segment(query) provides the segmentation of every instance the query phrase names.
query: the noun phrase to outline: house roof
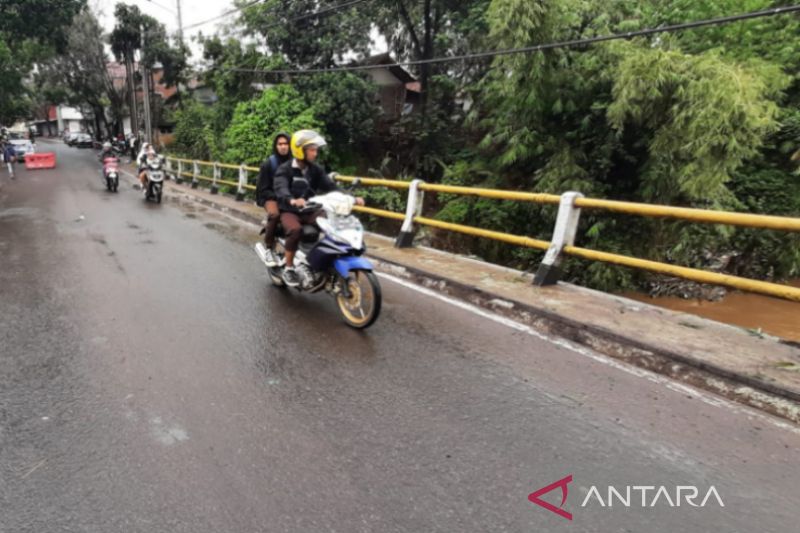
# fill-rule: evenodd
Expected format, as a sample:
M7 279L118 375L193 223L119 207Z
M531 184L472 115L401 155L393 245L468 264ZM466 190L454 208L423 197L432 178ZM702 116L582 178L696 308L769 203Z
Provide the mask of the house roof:
M399 80L403 83L406 84L417 81L415 77L403 67L395 65L396 62L388 52L381 54L375 55L364 59L359 63L365 65L394 65L386 69L390 72Z

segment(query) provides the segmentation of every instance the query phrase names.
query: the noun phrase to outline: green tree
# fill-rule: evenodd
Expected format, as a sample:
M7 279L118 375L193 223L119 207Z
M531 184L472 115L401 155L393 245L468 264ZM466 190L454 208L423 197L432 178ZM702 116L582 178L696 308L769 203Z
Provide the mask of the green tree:
M379 112L376 101L376 89L372 83L363 77L352 73L334 73L314 76L301 76L294 78L293 85L301 96L315 111L315 115L324 126L329 138L330 150L340 165L346 162L359 152L363 151L365 144L374 134L375 118Z
M171 149L185 157L201 160L209 160L213 158L215 149L214 133L212 127L213 111L200 103L191 101L175 113L175 139Z
M242 10L240 19L246 34L257 38L272 53L283 59L287 64L297 68L326 68L342 62L348 53L364 54L368 53L370 42L370 29L374 15L373 6L359 5L347 9L333 10L323 15L312 14L340 5L341 0L266 0ZM252 3L248 0L236 0L235 5L240 6Z
M66 43L66 31L73 16L85 6L85 0L0 0L0 74L0 123L11 123L20 118L26 117L32 110L32 105L25 82L32 70L35 63L43 61L62 50Z
M66 46L66 30L69 26L73 17L85 7L87 0L0 0L0 36L14 52L19 52L33 43L44 48L50 48L54 51L59 52Z
M589 195L653 202L733 208L742 208L731 182L750 160L758 158L779 127L781 95L789 80L775 64L738 53L727 53L712 43L685 52L679 39L657 36L649 39L494 58L492 69L478 86L480 98L471 118L484 134L480 152L466 168L449 168L448 180L559 193L573 189ZM554 3L545 1L493 0L487 13L492 48L510 48L632 30L666 22L656 8L681 2L651 2L640 4L576 0ZM727 228L688 226L660 221L637 220L591 212L583 217L581 243L596 248L703 267L730 251L736 232ZM510 228L518 232L546 234L553 213L533 207L509 206L497 211L473 200L460 199L447 206L442 216ZM582 265L574 262L567 266L574 279L605 288L616 288L635 282L631 272L599 264ZM538 255L498 250L506 259L537 260Z
M280 132L292 132L302 129L315 129L323 132L323 127L316 115L317 111L314 107L308 106L299 93L289 85L278 85L264 91L258 99L240 103L236 108L230 125L224 134L225 148L223 160L257 166L271 154L273 138Z
M164 26L153 17L143 13L138 7L117 2L115 9L116 24L109 38L112 51L118 61L125 62L131 107L136 108L134 97L137 77L134 72L136 53L141 51L144 42L144 51L140 55L140 60L150 69L156 63L160 63L163 69L163 83L168 86L173 86L186 81L186 74L188 70L188 50L182 43L172 46ZM153 105L154 115L154 124L158 124L161 110L158 105ZM152 103L157 101L156 97L151 97Z
M106 112L108 108L117 128L121 123L125 102L124 90L116 88L107 68L109 59L106 53L103 29L90 9L86 8L75 16L66 32L66 43L61 53L40 66L37 78L41 88L45 90L60 87L64 89L61 93L62 101L90 109L95 121L95 131L98 136L103 132L114 133L115 128L109 124Z

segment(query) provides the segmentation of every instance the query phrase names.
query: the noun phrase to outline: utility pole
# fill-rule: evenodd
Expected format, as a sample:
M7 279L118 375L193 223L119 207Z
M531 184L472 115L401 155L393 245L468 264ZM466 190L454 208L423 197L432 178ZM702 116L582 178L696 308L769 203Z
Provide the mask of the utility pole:
M176 0L177 8L177 18L179 29L178 29L181 46L184 44L183 37L183 28L182 17L181 4L181 0Z
M152 133L150 101L150 88L149 71L147 68L145 58L146 43L145 34L145 28L140 25L141 41L141 60L143 83L143 97L144 109L145 131L145 142L152 143Z
M131 133L138 137L138 133L139 129L138 124L138 108L135 91L135 83L134 64L135 58L133 50L131 50L125 54L125 61L126 73L131 102L130 113L131 111L130 121Z

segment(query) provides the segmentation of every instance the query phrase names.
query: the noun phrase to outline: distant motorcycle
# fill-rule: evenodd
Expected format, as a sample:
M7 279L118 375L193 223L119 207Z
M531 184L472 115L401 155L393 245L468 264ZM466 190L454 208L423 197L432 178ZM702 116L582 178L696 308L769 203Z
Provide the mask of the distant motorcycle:
M355 199L351 196L338 192L333 192L310 198L301 213L323 210L326 214L317 218L317 225L303 225L300 247L295 256L295 266L301 281L298 291L313 293L324 290L334 297L345 322L353 328L362 329L372 325L380 314L382 299L380 285L371 264L363 255L366 250L363 240L363 228L359 220L351 214ZM260 242L255 245L255 251L267 268L269 277L274 286L284 287L282 266L271 267L267 265L265 244ZM279 225L276 252L283 264L284 237Z
M160 204L162 200L164 173L163 168L165 160L164 156L159 156L153 161L145 160L145 170L147 177L147 185L144 190L144 196L145 200L154 200Z
M108 155L103 160L103 175L107 189L112 192L117 192L119 183L119 158L115 155Z

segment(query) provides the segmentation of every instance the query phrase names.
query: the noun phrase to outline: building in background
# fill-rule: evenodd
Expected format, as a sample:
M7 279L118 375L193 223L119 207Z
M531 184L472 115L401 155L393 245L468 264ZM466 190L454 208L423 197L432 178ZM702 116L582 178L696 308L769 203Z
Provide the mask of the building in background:
M89 122L84 116L78 108L64 105L58 105L60 106L55 106L58 131L62 132L66 130L72 132L89 132Z
M420 101L420 84L412 74L402 67L394 65L395 61L388 52L367 58L361 63L367 65L386 65L385 68L370 69L366 71L378 88L378 98L385 120L391 120L414 112Z

